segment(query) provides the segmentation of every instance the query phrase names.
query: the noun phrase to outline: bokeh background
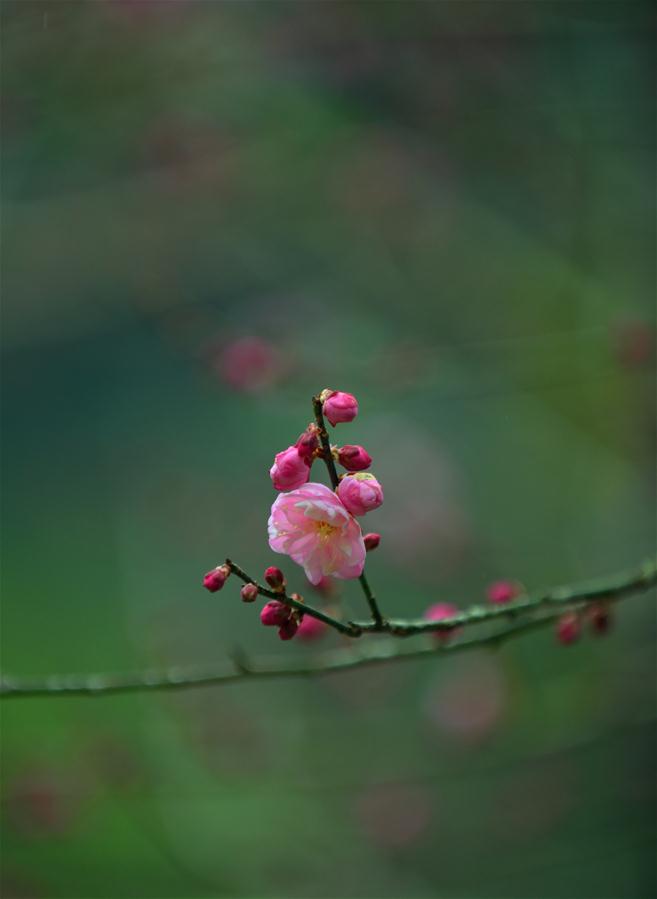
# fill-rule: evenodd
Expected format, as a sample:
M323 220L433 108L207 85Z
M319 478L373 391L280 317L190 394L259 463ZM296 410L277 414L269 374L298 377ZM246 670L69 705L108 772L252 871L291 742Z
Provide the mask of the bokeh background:
M234 648L297 659L340 644L337 636L281 644L231 583L214 597L200 588L201 574L229 554L257 575L275 560L266 541L272 455L292 442L310 419L310 395L327 385L357 394L362 414L336 438L368 447L387 502L367 522L384 536L367 569L387 612L417 616L432 602L479 603L489 582L510 576L533 588L616 572L655 552L655 116L653 4L640 2L73 2L3 2L3 668L16 675L117 670L221 660ZM478 653L300 681L245 683L170 695L7 701L3 704L3 896L71 899L209 897L636 899L655 896L655 593L619 605L611 634L564 648L546 631L491 653ZM365 610L356 584L330 598L351 615ZM305 591L302 571L285 566L293 589Z

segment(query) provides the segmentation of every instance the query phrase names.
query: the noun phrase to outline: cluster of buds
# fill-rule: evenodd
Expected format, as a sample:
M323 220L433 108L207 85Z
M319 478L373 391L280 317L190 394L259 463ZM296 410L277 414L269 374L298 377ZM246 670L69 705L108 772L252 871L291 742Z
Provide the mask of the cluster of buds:
M299 628L302 617L299 612L286 604L278 600L271 600L265 604L261 611L260 616L261 623L268 627L277 627L280 639L286 641L292 639L296 634ZM292 598L298 599L298 594L292 594Z
M270 547L276 552L284 553L304 568L308 581L317 589L336 578L349 579L359 577L363 571L366 553L378 548L381 537L376 531L364 534L357 519L379 507L383 501L383 490L375 477L366 471L372 463L372 458L362 446L350 444L339 446L330 445L323 421L328 421L332 426L353 421L358 413L358 402L353 395L342 391L324 390L315 400L316 421L310 423L293 445L276 454L270 473L273 485L280 494L273 504L268 526ZM314 639L325 632L327 624L297 607L304 600L296 594L286 594L286 580L280 568L272 566L264 572L265 588L250 580L241 588L241 601L252 604L262 593L270 598L260 615L263 626L277 626L280 638L288 641L298 633L304 639ZM211 592L220 591L231 571L230 563L214 569L205 576L203 584ZM310 480L312 464L320 458L327 464L335 490ZM337 462L347 472L338 477L334 466ZM272 598L272 592L281 596Z

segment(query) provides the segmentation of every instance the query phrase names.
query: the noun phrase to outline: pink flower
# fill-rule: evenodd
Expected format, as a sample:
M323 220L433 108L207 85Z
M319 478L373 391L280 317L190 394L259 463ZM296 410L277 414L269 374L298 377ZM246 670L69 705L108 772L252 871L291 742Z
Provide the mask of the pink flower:
M342 478L337 491L339 498L350 513L356 516L361 516L379 507L382 503L384 498L381 486L373 475L365 473L357 473Z
M336 494L323 484L309 483L303 487L280 495L273 504L268 524L270 548L276 552L286 554L303 567L310 584L318 584L325 575L345 579L356 578L362 573L365 561L365 548L362 533L358 523L346 509Z
M275 489L280 491L293 490L300 487L308 481L310 470L309 463L304 460L297 446L291 446L276 455L274 464L270 470L270 475Z
M439 621L451 618L460 613L460 609L456 606L450 603L438 603L431 606L425 611L424 618L431 621ZM445 643L448 641L456 634L461 632L460 627L449 630L436 631L432 633L438 642Z
M523 592L522 586L516 582L512 581L497 581L489 585L487 589L487 597L490 602L496 604L503 604L512 600L518 596Z
M334 426L338 423L345 422L351 422L358 415L358 403L355 397L351 394L340 391L332 391L324 401L323 406L323 412L330 423Z
M370 467L372 461L371 457L362 446L356 445L346 445L338 449L338 462L347 470L353 472L365 470Z

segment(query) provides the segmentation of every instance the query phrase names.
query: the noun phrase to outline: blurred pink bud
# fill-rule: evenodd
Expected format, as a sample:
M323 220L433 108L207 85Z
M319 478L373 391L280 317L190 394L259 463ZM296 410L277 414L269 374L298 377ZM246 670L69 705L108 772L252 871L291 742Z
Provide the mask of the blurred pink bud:
M347 510L354 516L361 516L379 507L384 500L382 487L373 475L365 473L358 473L342 477L337 490L337 495Z
M431 621L439 621L451 618L460 614L460 609L455 605L448 603L437 603L430 606L424 613L424 619ZM452 637L461 633L463 628L455 628L453 629L432 632L432 636L438 641L442 643L449 641Z
M523 587L518 583L513 581L502 580L490 584L486 591L488 600L492 603L497 604L503 604L508 602L519 596L523 591Z
M338 461L347 470L353 472L363 471L370 467L372 459L363 447L358 445L346 445L338 449Z
M319 436L319 430L316 424L310 424L306 430L302 433L296 442L295 446L301 458L305 461L309 467L312 463L315 452L319 447L320 443Z
M222 589L226 580L230 573L230 569L225 565L221 565L207 573L204 577L203 582L203 586L209 591L214 593Z
M286 583L283 573L277 566L270 566L265 571L264 576L266 581L273 590L283 590Z
M256 585L252 583L246 583L241 589L241 598L243 602L249 603L254 602L257 598L258 594L258 590Z
M324 401L323 406L323 412L330 423L334 426L338 423L344 423L353 421L358 413L358 403L355 397L351 394L340 391L332 391Z
M299 629L299 625L296 619L292 617L290 617L280 625L278 632L280 639L286 641L293 638Z
M581 634L581 626L579 616L575 613L567 613L560 618L557 624L557 628L556 632L558 641L564 645L569 645L577 641Z
M324 636L328 630L328 625L321 621L306 614L302 619L298 629L298 637L304 641L313 641Z
M648 322L644 321L637 321L633 322L626 322L618 326L615 335L615 351L617 359L623 367L631 369L649 365L655 356L656 340L655 327Z
M274 463L269 473L276 490L283 491L294 490L304 485L309 480L310 467L301 455L299 449L295 446L291 446L276 455Z
M611 626L611 616L609 608L606 604L596 604L589 609L589 619L591 627L593 633L600 636L606 634L609 630Z
M322 576L316 584L312 584L309 580L310 584L315 591L321 595L326 596L332 595L336 589L336 585L334 579L329 576Z
M262 609L260 615L261 623L266 626L280 626L286 622L290 616L290 608L282 602L276 600L272 600L265 604Z
M381 537L378 533L373 532L364 535L364 540L366 551L370 551L374 550L379 546Z
M221 374L226 383L236 391L254 393L272 386L279 377L281 366L277 352L272 344L258 337L244 337L231 342L223 350L219 364Z

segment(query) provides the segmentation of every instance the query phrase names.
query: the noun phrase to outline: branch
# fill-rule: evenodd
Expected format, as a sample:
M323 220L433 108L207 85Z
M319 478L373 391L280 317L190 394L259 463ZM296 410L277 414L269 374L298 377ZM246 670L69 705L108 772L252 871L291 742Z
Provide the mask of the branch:
M0 678L0 696L5 698L18 697L93 695L160 690L169 691L216 685L248 679L262 679L312 676L391 662L442 656L482 647L497 647L507 641L544 627L557 620L565 607L583 609L595 601L617 601L627 596L645 591L657 583L657 561L651 561L644 564L639 570L580 585L559 588L522 599L504 606L482 609L476 606L462 614L440 622L391 622L390 631L394 635L399 627L406 628L406 633L467 627L510 615L526 614L524 620L513 621L504 629L466 639L455 639L450 643L437 644L433 640L408 649L408 644L385 638L366 644L319 654L309 660L290 664L285 658L266 659L253 666L242 656L235 658L229 665L189 668L174 667L167 670L125 674L66 675L41 678L14 678L7 676ZM375 627L368 622L367 626L373 631Z
M315 421L319 430L319 435L322 448L322 457L325 462L333 489L336 490L339 484L339 478L336 470L329 439L323 415L323 403L320 394L313 397L312 402ZM370 609L373 621L378 630L383 628L384 620L364 572L358 577Z
M344 623L311 606L288 595L285 590L275 591L263 586L250 576L238 565L229 559L225 559L225 563L237 577L246 582L254 584L258 590L259 594L286 604L299 611L323 622L344 634L353 637L361 636L362 631L360 627L351 622Z

